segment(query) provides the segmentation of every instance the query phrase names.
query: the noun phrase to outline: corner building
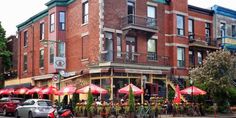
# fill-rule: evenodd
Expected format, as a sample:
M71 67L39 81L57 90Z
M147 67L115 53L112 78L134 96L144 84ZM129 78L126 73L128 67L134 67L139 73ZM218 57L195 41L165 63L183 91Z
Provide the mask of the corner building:
M76 84L78 88L82 87L88 83L93 83L109 90L109 94L102 96L103 99L114 99L122 97L117 92L119 88L123 87L127 84L132 83L141 88L143 88L147 96L141 96L146 98L157 95L164 97L168 95L168 87L175 89L174 85L179 84L184 88L188 79L188 75L190 64L190 58L198 61L206 56L208 52L218 49L216 45L210 45L208 42L214 41L212 35L213 17L211 11L188 5L188 0L173 0L169 1L165 0L52 0L45 4L49 7L40 13L33 16L28 20L17 26L20 42L18 70L19 80L31 82L32 86L47 86L52 84L62 87L71 84ZM52 79L61 71L54 68L54 57L60 57L66 60L66 68L62 70L68 73L66 77L61 78L60 84ZM201 58L198 58L198 51L201 51ZM197 67L198 63L191 63L193 65ZM206 34L206 28L210 33Z

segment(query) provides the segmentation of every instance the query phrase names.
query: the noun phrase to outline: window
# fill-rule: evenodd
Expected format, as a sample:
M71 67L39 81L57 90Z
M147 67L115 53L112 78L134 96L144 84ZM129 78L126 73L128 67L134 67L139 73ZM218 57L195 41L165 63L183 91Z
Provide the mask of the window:
M112 61L113 59L113 39L114 41L113 33L109 32L105 32L105 49L107 52L105 56L105 60L108 61Z
M59 26L60 30L65 30L65 13L66 12L62 11L60 12L59 13Z
M189 61L190 65L194 65L194 61L195 63L194 58L194 52L190 50L189 53Z
M50 15L50 32L54 32L55 28L55 14L54 13Z
M44 40L45 36L44 38L45 34L44 35L45 30L44 32L45 28L44 23L41 23L40 26L40 40Z
M128 23L134 23L135 19L134 20L135 16L134 18L135 12L135 3L134 2L128 1L127 6L128 6L127 10L128 8L127 12L128 16Z
M156 8L153 6L148 6L147 9L147 18L148 16L147 21L147 26L150 27L155 27L156 25Z
M197 53L198 57L198 64L202 64L203 59L202 52L199 52Z
M44 67L44 49L41 49L40 52L40 60L39 58L40 62L40 68Z
M65 57L65 43L64 42L60 42L58 45L58 56L61 57Z
M23 59L24 63L23 62L24 67L23 65L23 70L26 71L27 69L27 54L25 52Z
M25 48L28 44L28 31L25 31L24 34L24 46Z
M82 8L83 8L82 11L83 9L82 16L83 14L82 19L82 24L88 23L88 18L89 10L88 1L87 1L83 3Z
M232 25L232 37L236 37L236 25Z
M53 64L54 60L54 46L50 46L50 64Z
M88 40L89 42L88 38L88 34L87 36L82 37L82 59L87 59L88 57L88 55L89 51L88 53L89 48L88 50L89 45L88 47L89 43Z
M157 57L156 50L157 52L156 45L157 44L155 39L148 39L147 44L147 53L148 51L147 58L149 60L157 60Z
M121 56L122 48L122 44L121 35L119 34L117 34L117 57L120 58L121 58L122 54Z
M207 40L209 41L210 35L211 34L210 31L211 33L210 29L211 31L210 24L211 23L205 23L205 35Z
M177 66L180 67L184 67L185 65L185 49L181 47L178 47L177 50Z
M226 27L225 23L220 23L220 29L221 37L225 37L226 33Z
M181 36L185 35L184 34L184 16L178 15L177 16L177 34Z
M192 40L194 39L194 20L193 19L189 19L188 22L188 27L189 39Z

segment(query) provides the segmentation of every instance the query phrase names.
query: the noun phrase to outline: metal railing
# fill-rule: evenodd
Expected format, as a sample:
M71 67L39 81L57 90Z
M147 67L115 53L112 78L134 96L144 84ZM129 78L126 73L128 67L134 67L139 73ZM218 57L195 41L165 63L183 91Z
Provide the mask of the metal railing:
M106 53L102 53L100 62L112 62L116 63L133 64L140 64L147 65L164 66L170 66L169 61L169 57L167 56L158 55L155 53L147 53L129 52L123 52L107 51Z
M214 39L210 37L208 37L204 35L197 35L193 33L189 33L189 37L188 35L190 43L192 43L198 41L206 42L208 46L213 46L217 47L219 44L218 45L218 40L216 39Z
M157 29L157 20L154 18L146 17L138 16L131 14L127 16L126 16L121 19L121 24L122 28L126 27L131 25L141 27L155 29Z

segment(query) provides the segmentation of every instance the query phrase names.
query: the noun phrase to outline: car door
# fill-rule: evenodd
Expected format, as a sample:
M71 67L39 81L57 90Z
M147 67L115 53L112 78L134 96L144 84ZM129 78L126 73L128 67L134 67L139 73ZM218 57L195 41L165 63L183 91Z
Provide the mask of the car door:
M34 100L30 100L26 102L28 103L24 105L21 111L22 111L22 116L25 118L27 118L30 110L34 107L35 101Z

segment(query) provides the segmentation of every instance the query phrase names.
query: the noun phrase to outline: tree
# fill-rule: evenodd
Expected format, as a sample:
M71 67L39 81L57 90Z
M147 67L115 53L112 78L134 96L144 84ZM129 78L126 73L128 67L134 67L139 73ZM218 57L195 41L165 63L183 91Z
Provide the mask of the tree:
M87 101L86 108L88 115L89 118L92 118L92 108L93 100L93 96L91 92L91 89L89 88L88 96Z
M233 86L233 81L235 73L235 57L228 52L229 51L224 51L220 50L209 54L206 59L203 65L194 69L190 71L190 74L191 78L196 81L194 81L195 85L198 85L198 87L203 89L206 90L211 99L219 105L222 106L228 101L230 101L231 95L229 94L231 89L235 89L235 86Z
M134 112L135 110L135 99L133 91L130 85L129 94L129 100L128 98L129 106L129 112Z

